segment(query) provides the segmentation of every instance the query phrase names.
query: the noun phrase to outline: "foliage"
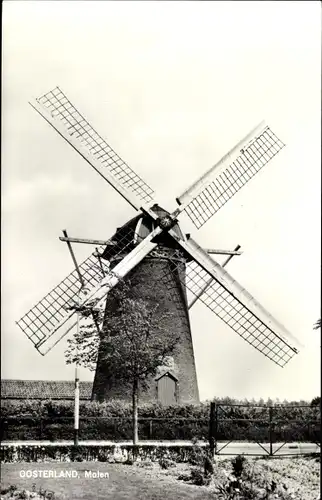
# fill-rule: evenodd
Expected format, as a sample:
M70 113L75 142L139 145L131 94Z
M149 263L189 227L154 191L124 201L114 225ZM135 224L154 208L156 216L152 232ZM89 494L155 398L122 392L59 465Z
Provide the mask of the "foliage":
M34 484L32 491L24 489L18 489L16 485L11 485L8 487L1 487L1 500L5 500L9 499L14 498L18 500L27 500L31 499L36 500L54 500L55 494L53 491L45 490L39 487L38 492Z
M299 459L295 458L289 459L246 459L242 457L236 457L230 460L225 459L214 464L212 474L204 472L201 467L194 467L190 470L190 474L182 474L177 478L199 486L208 486L215 494L215 498L222 500L292 500L310 500L316 500L316 493L319 485L318 468L311 459ZM308 475L302 480L301 474Z
M245 467L245 463L247 462L246 457L242 455L237 455L232 461L232 463L233 471L236 477L239 478L241 477Z
M94 370L99 349L101 360L107 364L111 373L125 384L132 384L133 380L139 380L142 390L148 385L148 377L156 375L160 365L167 365L169 356L173 353L180 337L173 332L163 326L165 320L171 319L172 315L167 312L155 313L159 308L159 303L152 305L146 301L136 296L129 279L125 280L120 279L118 285L109 292L107 300L110 305L111 314L105 322L104 317L104 311L95 309L96 304L92 302L88 305L79 309L84 321L78 333L76 332L73 338L68 341L68 347L65 354L67 363L75 363ZM103 325L98 333L94 320L89 319L94 312L96 325Z
M41 428L37 419L20 421L13 419L2 420L2 439L6 440L47 439L54 441L73 438L73 420L71 417L67 419L62 418L53 420L43 420ZM209 426L208 419L199 421L197 426L195 422L183 421L179 419L169 420L140 420L140 417L138 421L140 439L156 439L160 440L183 439L191 440L196 435L201 439L207 439L209 430ZM126 418L117 419L103 417L87 419L85 418L80 418L80 438L85 440L94 439L111 440L115 441L132 439L132 418ZM152 434L150 424L152 424Z
M204 453L202 448L200 447L194 447L191 454L189 458L189 463L192 465L196 466L200 466L203 464L204 458Z
M176 462L170 459L166 458L161 458L159 461L159 465L161 468L162 469L168 469L175 466L176 464Z
M321 318L317 320L313 327L313 329L314 329L316 330L321 328Z
M218 440L239 440L243 439L249 441L255 440L260 441L267 441L271 439L273 442L288 441L316 441L320 439L320 408L316 406L302 405L291 406L287 405L275 405L270 408L266 406L231 406L220 404L217 408L217 429L216 436Z
M12 494L17 490L17 486L15 485L10 485L10 486L6 488L1 486L0 491L1 489L1 495L3 495L8 494L6 493Z
M45 400L40 402L36 400L27 399L17 402L3 401L1 408L2 417L72 417L74 409L74 401L61 401ZM139 416L149 418L174 418L209 419L210 403L206 401L198 404L185 404L166 406L156 403L141 404L139 408ZM80 415L86 417L126 417L131 416L131 404L120 400L109 400L111 401L101 403L92 401L80 402ZM250 401L244 400L243 401L230 398L215 398L215 402L224 408L225 414L234 418L242 417L244 414L250 418L256 418L260 412L266 411L265 415L269 414L267 402L254 400ZM283 401L282 404L274 404L274 411L281 416L289 416L289 419L300 418L311 413L309 409L311 402L305 401ZM242 406L233 406L229 407L229 405L244 405Z
M200 469L196 468L191 470L190 481L194 484L200 486L206 486L210 484L211 478L207 473L206 475L202 469Z
M50 488L53 483L57 500L137 500L164 500L168 498L172 500L205 500L204 491L176 482L173 478L165 477L166 473L162 471L157 467L153 470L141 470L135 465L131 467L120 464L99 464L82 463L78 464L72 464L72 468L79 473L80 479L74 480L58 479L54 481L50 478L37 480L37 489L40 485L44 488ZM5 464L2 470L5 477L6 484L15 483L21 469L21 464ZM111 473L108 481L95 481L84 478L84 470L97 470L97 465L101 471ZM19 486L29 489L30 480L19 478ZM61 470L62 464L57 463L49 466L55 470ZM38 464L39 469L47 469L49 464ZM160 479L159 475L163 475L163 479Z
M214 468L213 463L209 455L206 455L204 459L204 471L205 475L212 475L214 472Z
M135 466L141 468L152 469L153 467L153 463L150 461L135 461Z
M16 446L1 446L1 462L11 463L22 462L73 462L94 461L115 463L113 462L132 463L134 457L140 457L140 462L157 462L161 461L169 467L178 462L187 462L192 451L192 447L188 447L168 446L160 447L152 445L141 447L130 445L103 445L99 446L91 445L82 445L76 446L72 445L52 445L36 446L32 445Z
M52 440L73 439L73 403L64 403L49 401L41 403L27 401L17 405L7 405L2 408L1 427L3 440L38 439L48 439ZM165 407L159 404L151 404L141 405L138 411L140 439L156 439L160 440L185 439L208 440L209 428L209 402L196 405L176 405ZM88 402L80 404L80 439L109 439L118 440L131 439L131 426L132 412L131 405L116 401L110 401L106 403ZM217 440L242 440L267 442L269 438L269 411L267 407L239 406L221 406L218 410ZM273 442L288 441L320 441L320 406L307 403L305 407L299 406L275 405L272 410L271 438Z
M101 451L96 446L86 451L86 447L81 447L83 459L88 463L73 463L68 466L82 474L84 470L93 469L110 470L110 483L99 496L97 486L93 487L93 481L75 481L55 480L55 487L58 497L63 488L64 493L63 498L93 499L102 498L114 500L132 499L134 490L140 494L133 495L147 500L153 498L170 498L174 500L185 498L201 499L210 498L221 500L315 500L319 497L320 479L320 464L311 458L290 458L258 459L248 458L244 466L242 477L238 480L233 472L232 460L228 458L217 458L213 465L214 471L210 477L200 468L181 463L169 469L162 469L156 464L163 457L180 463L186 454L181 450L181 456L174 447L168 454L166 449L150 451L146 454L145 447L140 449L143 463L148 463L149 457L155 465L148 470L141 470L136 463L129 471L129 466L121 464L100 465L96 463L99 452L109 454L105 446ZM8 485L15 483L21 469L21 464L2 464L2 471ZM37 469L51 469L62 470L62 463L37 463ZM190 483L194 481L202 486L193 488L179 482L174 482L174 476ZM30 489L27 481L19 480L18 486ZM42 492L50 485L49 480L42 480ZM60 451L56 450L56 462L61 462L59 455L65 447L60 446ZM88 460L95 461L91 465Z
M321 404L321 397L319 396L314 398L313 398L311 402L311 406L320 406Z
M78 309L86 319L92 314L94 320L80 329L69 342L66 354L67 363L76 363L93 369L97 360L108 368L109 376L121 382L124 387L132 388L133 433L133 442L137 444L138 438L137 416L139 389L143 391L147 390L151 382L151 378L157 375L161 367L169 367L170 357L174 352L180 339L180 335L167 326L174 315L166 311L161 311L158 303L153 304L135 295L135 287L132 287L129 279L119 279L118 284L109 293L107 297L107 305L110 313L105 318L105 311L96 309L94 303ZM100 324L102 325L99 332L97 331Z

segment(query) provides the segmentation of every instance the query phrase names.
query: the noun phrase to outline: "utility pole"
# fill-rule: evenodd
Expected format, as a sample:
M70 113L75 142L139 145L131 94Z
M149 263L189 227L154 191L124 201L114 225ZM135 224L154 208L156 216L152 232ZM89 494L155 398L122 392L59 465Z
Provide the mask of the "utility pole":
M79 379L77 362L76 360L75 373L75 384L74 407L74 445L78 447L79 439L79 385ZM77 336L78 338L79 330L79 321L80 293L81 289L78 293L78 308L76 312L77 316Z

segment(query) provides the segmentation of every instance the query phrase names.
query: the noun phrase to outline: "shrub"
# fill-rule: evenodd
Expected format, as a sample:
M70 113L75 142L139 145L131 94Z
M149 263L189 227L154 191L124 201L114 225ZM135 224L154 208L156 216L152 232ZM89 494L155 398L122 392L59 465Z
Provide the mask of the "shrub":
M247 462L246 457L242 455L239 455L232 459L232 465L234 473L237 478L240 478L245 468L246 462Z
M210 484L211 478L209 475L205 475L202 469L192 469L191 471L190 480L192 483L193 484L200 486L206 486Z
M313 398L311 402L311 406L320 406L321 404L321 397L319 396L314 398Z
M23 490L18 494L18 498L24 500L30 499L29 498L29 494L25 489Z
M13 404L6 402L2 409L1 426L2 440L42 439L57 440L73 438L73 401L67 402L47 401L41 402L29 400ZM139 409L139 439L169 440L174 439L199 439L208 440L210 406L208 402L196 405L190 404L165 407L159 404L142 404ZM113 400L105 403L91 402L80 402L80 439L128 440L132 438L131 404ZM269 439L269 413L263 401L261 408L252 406L253 402L244 401L245 406L223 406L237 402L226 398L215 402L223 408L218 407L217 440L234 440L265 441ZM320 441L320 406L309 405L305 407L274 404L271 434L273 442L289 441Z
M17 490L17 486L15 485L10 485L9 487L5 488L1 486L1 495L4 495L8 493L12 496L13 496L15 491Z
M135 465L140 468L153 468L153 463L150 461L137 461L139 462L135 462Z
M13 485L7 488L1 488L1 495L1 499L5 500L15 498L13 499L17 499L26 500L32 498L35 500L52 500L55 498L55 494L53 491L43 490L41 487L37 492L34 484L31 492L24 489L19 491L16 486Z
M214 468L212 460L208 457L210 456L205 456L204 459L204 471L205 475L212 475L214 472Z
M57 461L61 462L82 461L100 461L134 463L138 457L142 461L157 462L162 458L167 459L169 465L173 462L187 462L192 449L189 447L182 448L177 446L164 448L152 446L147 446L141 447L130 445L125 445L121 447L113 445L105 445L101 446L89 445L80 445L76 447L73 445L50 445L40 446L25 445L21 446L1 446L0 462L28 462Z
M190 481L191 477L191 475L189 474L180 474L177 479L179 480L186 481L186 482Z
M176 463L176 462L170 459L165 458L161 458L159 461L159 464L162 469L168 469L172 467L175 467Z
M204 462L205 454L204 449L198 446L195 446L192 451L189 458L189 463L194 466L202 466Z

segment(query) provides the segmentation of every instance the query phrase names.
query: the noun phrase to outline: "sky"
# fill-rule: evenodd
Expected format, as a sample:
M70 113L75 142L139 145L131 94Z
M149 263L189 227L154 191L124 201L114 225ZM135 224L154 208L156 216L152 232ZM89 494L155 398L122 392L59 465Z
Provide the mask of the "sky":
M214 397L301 399L308 400L320 394L320 332L311 328L320 315L321 245L320 223L321 215L321 9L320 2L147 2L9 1L3 2L2 88L2 378L73 380L74 368L64 363L65 340L43 358L14 323L74 268L66 245L58 240L64 228L74 237L105 239L136 213L27 103L31 98L40 96L58 85L114 149L157 193L157 202L170 211L176 208L175 198L215 163L263 118L287 146L198 232L184 215L180 227L206 248L233 248L240 243L244 254L232 259L226 269L304 345L304 349L282 369L247 344L199 301L191 310L191 324L200 396L202 400ZM79 245L74 247L79 263L90 254L91 247ZM92 380L94 374L81 368L80 380Z

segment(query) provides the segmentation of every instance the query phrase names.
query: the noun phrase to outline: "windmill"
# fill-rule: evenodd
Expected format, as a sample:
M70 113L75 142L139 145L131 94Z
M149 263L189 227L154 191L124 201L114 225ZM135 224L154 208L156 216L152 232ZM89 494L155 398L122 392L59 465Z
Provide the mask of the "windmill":
M115 234L107 241L70 238L65 231L61 240L67 242L76 268L17 322L19 326L43 356L76 326L75 310L68 309L69 302L79 300L82 307L95 302L95 307L105 309L104 321L108 321L109 293L122 278L130 277L137 294L147 300L158 300L162 310L174 311L174 319L167 327L180 332L181 340L173 360L172 369L154 379L147 399L163 398L166 391L179 402L197 402L199 398L189 316L189 309L198 299L247 342L270 360L282 367L299 351L299 342L248 292L213 258L211 254L227 254L229 259L240 254L239 245L234 251L202 249L191 236L182 232L178 220L183 213L187 214L196 228L200 228L285 146L263 121L177 199L178 208L171 214L156 203L153 190L129 167L94 129L58 87L29 103L83 158L95 170L137 211L135 217L116 230ZM103 400L112 397L127 397L117 381L112 381L99 348L93 391L93 399ZM98 245L95 252L78 266L71 246L73 242L89 243ZM80 298L80 291L86 287L87 293Z

